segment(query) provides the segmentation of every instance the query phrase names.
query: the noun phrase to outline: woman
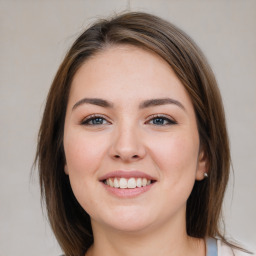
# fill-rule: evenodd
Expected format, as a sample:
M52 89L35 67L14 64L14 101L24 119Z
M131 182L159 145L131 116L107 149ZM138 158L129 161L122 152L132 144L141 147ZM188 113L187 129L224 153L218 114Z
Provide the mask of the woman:
M229 175L230 159L229 145L222 102L214 76L204 56L192 40L183 32L171 24L157 17L143 13L127 13L108 20L99 21L86 30L75 42L67 54L56 75L49 93L39 134L37 157L39 167L41 191L47 207L49 219L55 235L66 256L81 255L185 255L214 256L241 255L237 247L227 242L220 229L221 207Z

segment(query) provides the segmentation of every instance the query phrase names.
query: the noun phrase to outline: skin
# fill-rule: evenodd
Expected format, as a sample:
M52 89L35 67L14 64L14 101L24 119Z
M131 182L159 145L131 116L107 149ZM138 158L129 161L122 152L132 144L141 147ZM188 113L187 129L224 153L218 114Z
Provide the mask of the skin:
M109 47L86 61L74 76L69 97L64 128L64 147L66 159L65 173L69 176L74 194L81 205L90 216L95 240L87 255L120 255L205 255L205 248L203 240L188 237L186 233L186 222L185 218L186 202L192 190L195 180L202 180L206 171L206 161L203 150L200 152L199 137L193 105L187 92L171 68L165 61L155 54L133 46L124 45ZM156 181L149 191L131 198L121 198L110 193L99 179L104 175L115 170L122 170L127 171L137 170L152 176ZM140 108L141 104L147 99L172 98L181 105L171 103ZM105 107L80 101L85 98L98 98L103 99L111 103L113 107ZM100 115L98 120L88 120L92 115Z

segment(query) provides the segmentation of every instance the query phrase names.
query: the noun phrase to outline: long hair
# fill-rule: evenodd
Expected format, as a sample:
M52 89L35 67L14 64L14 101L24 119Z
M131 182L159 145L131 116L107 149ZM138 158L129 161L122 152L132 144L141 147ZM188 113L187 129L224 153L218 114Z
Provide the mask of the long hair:
M199 238L210 236L221 236L225 241L220 227L222 202L229 176L230 160L230 153L229 144L222 101L214 75L203 54L191 38L178 28L166 21L156 16L144 13L129 12L112 18L108 20L100 20L85 30L74 43L68 52L57 72L49 92L39 133L36 160L38 164L42 199L45 201L49 220L54 233L60 245L67 256L83 255L93 242L93 237L89 215L85 211L79 204L73 194L68 177L64 174L65 156L63 146L63 133L66 110L69 93L73 77L84 62L107 47L123 44L133 45L153 52L159 55L170 65L190 96L196 115L201 147L204 149L208 162L209 178L202 181L196 181L191 194L187 202L186 219L187 235Z

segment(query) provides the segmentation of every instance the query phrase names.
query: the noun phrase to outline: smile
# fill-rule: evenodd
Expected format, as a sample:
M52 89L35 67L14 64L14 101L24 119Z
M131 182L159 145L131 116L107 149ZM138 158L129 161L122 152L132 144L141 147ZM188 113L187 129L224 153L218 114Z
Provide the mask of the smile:
M116 178L110 178L103 180L104 184L114 188L118 188L123 189L130 188L130 189L134 188L138 188L147 186L154 182L153 180L145 178L133 178L135 177L127 178L122 178L124 177L119 178L115 177Z

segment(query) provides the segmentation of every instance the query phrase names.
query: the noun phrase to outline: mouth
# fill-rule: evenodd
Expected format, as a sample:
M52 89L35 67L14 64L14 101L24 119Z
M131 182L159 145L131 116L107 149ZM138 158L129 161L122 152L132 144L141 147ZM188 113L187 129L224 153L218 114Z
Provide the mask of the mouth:
M144 193L145 192L151 190L152 186L157 182L157 179L153 177L146 173L138 171L132 170L134 171L128 171L118 170L105 174L107 175L101 176L99 180L109 192L119 197L132 197L137 196Z
M131 189L144 187L148 186L152 184L157 181L148 178L142 177L132 177L128 178L122 177L112 177L110 178L109 178L102 180L103 183L108 186L113 188L126 189Z

